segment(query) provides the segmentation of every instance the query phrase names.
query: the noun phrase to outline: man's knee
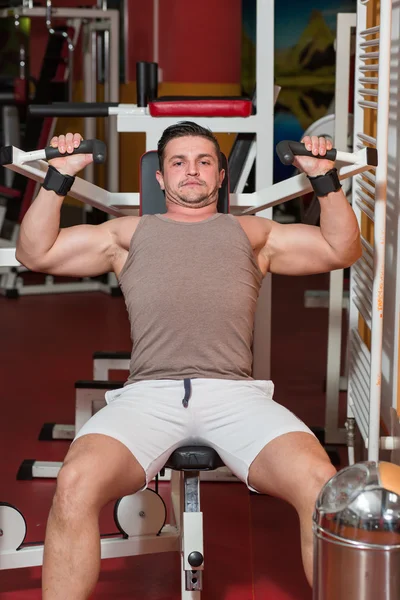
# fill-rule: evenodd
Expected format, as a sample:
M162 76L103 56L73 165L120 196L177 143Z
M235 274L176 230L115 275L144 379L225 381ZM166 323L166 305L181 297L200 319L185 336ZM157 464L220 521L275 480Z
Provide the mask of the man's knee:
M108 502L136 492L145 484L146 477L143 469L127 448L117 440L104 436L88 436L80 438L73 443L58 475L56 492L53 503L53 510L62 518L69 518L73 515L93 514L100 511Z
M308 491L306 501L315 504L316 501L323 487L337 472L335 468L328 459L324 460L320 460L315 462L310 470L309 476L306 487L307 491Z
M57 481L56 492L53 500L52 511L56 513L58 519L68 521L73 518L95 508L101 509L100 494L96 491L96 487L91 482L92 475L85 467L85 461L81 461L75 459L63 465L58 475Z

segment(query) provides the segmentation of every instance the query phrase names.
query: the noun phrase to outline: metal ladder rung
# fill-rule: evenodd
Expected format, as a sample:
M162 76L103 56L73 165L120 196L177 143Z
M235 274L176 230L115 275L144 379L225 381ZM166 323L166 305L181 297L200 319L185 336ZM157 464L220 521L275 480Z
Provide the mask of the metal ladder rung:
M351 345L350 344L351 352L356 356L353 364L357 364L365 379L368 380L370 379L370 365L367 360L364 354L362 348L358 344L354 338L353 339Z
M369 349L365 343L362 339L358 330L359 329L352 329L352 338L353 340L358 346L366 360L368 365L368 368L370 368L371 357Z
M378 90L372 89L368 89L364 88L366 89L359 89L357 92L358 94L366 96L372 96L377 97L378 95Z
M356 189L355 192L359 199L363 201L373 213L375 209L374 200L375 202L375 197L372 197L372 198L365 193L360 189ZM372 192L373 196L374 196L374 192ZM362 187L364 186L359 186Z
M376 180L375 176L370 172L366 171L362 174L363 177L369 181L375 186Z
M359 401L353 390L350 395L353 406L353 410L357 424L360 430L360 431L365 443L368 433L368 423L365 422L365 418L360 409Z
M359 411L362 415L366 423L368 422L368 412L369 414L368 406L365 399L369 397L368 392L365 392L364 388L360 387L360 383L356 373L352 367L352 392L354 396L357 400L359 405Z
M356 181L359 186L368 193L372 195L371 201L373 202L375 194L375 187L371 185L365 181L360 177L356 177ZM360 190L356 190L357 192Z
M360 36L364 37L375 34L380 32L380 26L374 26L361 31L360 34ZM361 1L365 4L369 1L365 2Z
M359 387L360 383L358 378L354 381L353 386L353 392L362 408L361 412L365 419L367 423L368 419L368 412L369 414L368 405L365 399L368 399L368 387L366 392L364 388Z
M353 289L355 295L353 298L353 302L364 319L370 329L371 329L372 321L372 317L371 312L370 312L368 307L364 304L363 300L357 293L357 289L355 288Z
M366 101L362 100L364 101L358 101L358 105L362 108L373 109L377 109L378 107L378 103L373 101Z
M379 78L377 77L363 77L358 79L359 83L375 85L378 85L379 81Z
M363 246L369 254L369 255L373 257L374 255L374 250L372 245L361 235L361 242Z
M365 61L375 59L373 60L379 59L379 54L381 54L377 51L375 52L367 52L359 56L360 60Z
M373 40L368 40L359 44L360 48L364 48L373 47L379 46L380 42L379 38L377 38Z
M374 222L374 213L366 206L361 202L358 200L356 200L356 204L359 209L372 221Z
M377 64L373 64L371 65L361 65L359 66L359 70L362 72L370 72L368 71L375 72L375 71L378 72L379 70L379 65Z
M367 251L363 251L362 256L364 260L368 264L372 271L373 271L374 260Z
M361 285L356 281L353 290L354 294L358 297L369 314L372 316L372 295L370 291L367 286L363 285L361 279Z
M363 318L369 329L371 330L372 324L370 316L368 314L367 310L362 304L357 297L353 297L353 302L356 307Z
M356 284L359 288L363 289L365 294L366 294L366 297L372 298L373 287L362 278L359 274L355 273L354 276L354 280ZM369 303L371 303L371 300L369 300Z
M353 267L356 272L360 271L359 275L363 280L363 276L365 276L369 281L369 282L373 283L373 270L369 264L368 264L364 258L364 256L362 256L353 266Z

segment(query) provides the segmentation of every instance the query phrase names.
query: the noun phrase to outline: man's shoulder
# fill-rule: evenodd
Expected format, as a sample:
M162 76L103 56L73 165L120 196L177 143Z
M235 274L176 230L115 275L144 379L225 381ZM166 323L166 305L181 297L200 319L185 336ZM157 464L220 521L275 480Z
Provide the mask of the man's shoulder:
M242 215L244 216L237 215L235 218L241 226L248 237L254 249L255 248L260 247L264 245L271 228L272 222L271 220L263 217L259 217L251 215Z
M128 250L132 236L135 232L142 218L138 216L124 216L118 218L107 221L107 226L112 233L114 234L117 245Z

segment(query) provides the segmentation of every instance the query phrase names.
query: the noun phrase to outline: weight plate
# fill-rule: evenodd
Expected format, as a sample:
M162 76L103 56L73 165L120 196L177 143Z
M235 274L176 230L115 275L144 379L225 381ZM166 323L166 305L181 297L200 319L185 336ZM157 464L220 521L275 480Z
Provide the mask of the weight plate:
M146 535L154 535L158 534L164 525L166 520L166 507L162 498L157 493L150 489L146 489L132 495L126 496L118 500L115 506L114 517L117 526L121 533L128 537Z

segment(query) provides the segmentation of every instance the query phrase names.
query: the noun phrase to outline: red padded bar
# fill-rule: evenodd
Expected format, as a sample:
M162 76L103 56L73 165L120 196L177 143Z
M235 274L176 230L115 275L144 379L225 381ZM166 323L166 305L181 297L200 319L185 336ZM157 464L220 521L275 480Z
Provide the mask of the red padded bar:
M151 116L156 117L169 117L173 116L192 117L249 117L252 113L252 101L244 99L203 99L199 98L198 100L191 100L179 99L168 101L154 101L149 103L149 111Z
M2 196L10 198L18 198L21 196L21 192L12 188L9 188L5 186L0 185L0 196Z

